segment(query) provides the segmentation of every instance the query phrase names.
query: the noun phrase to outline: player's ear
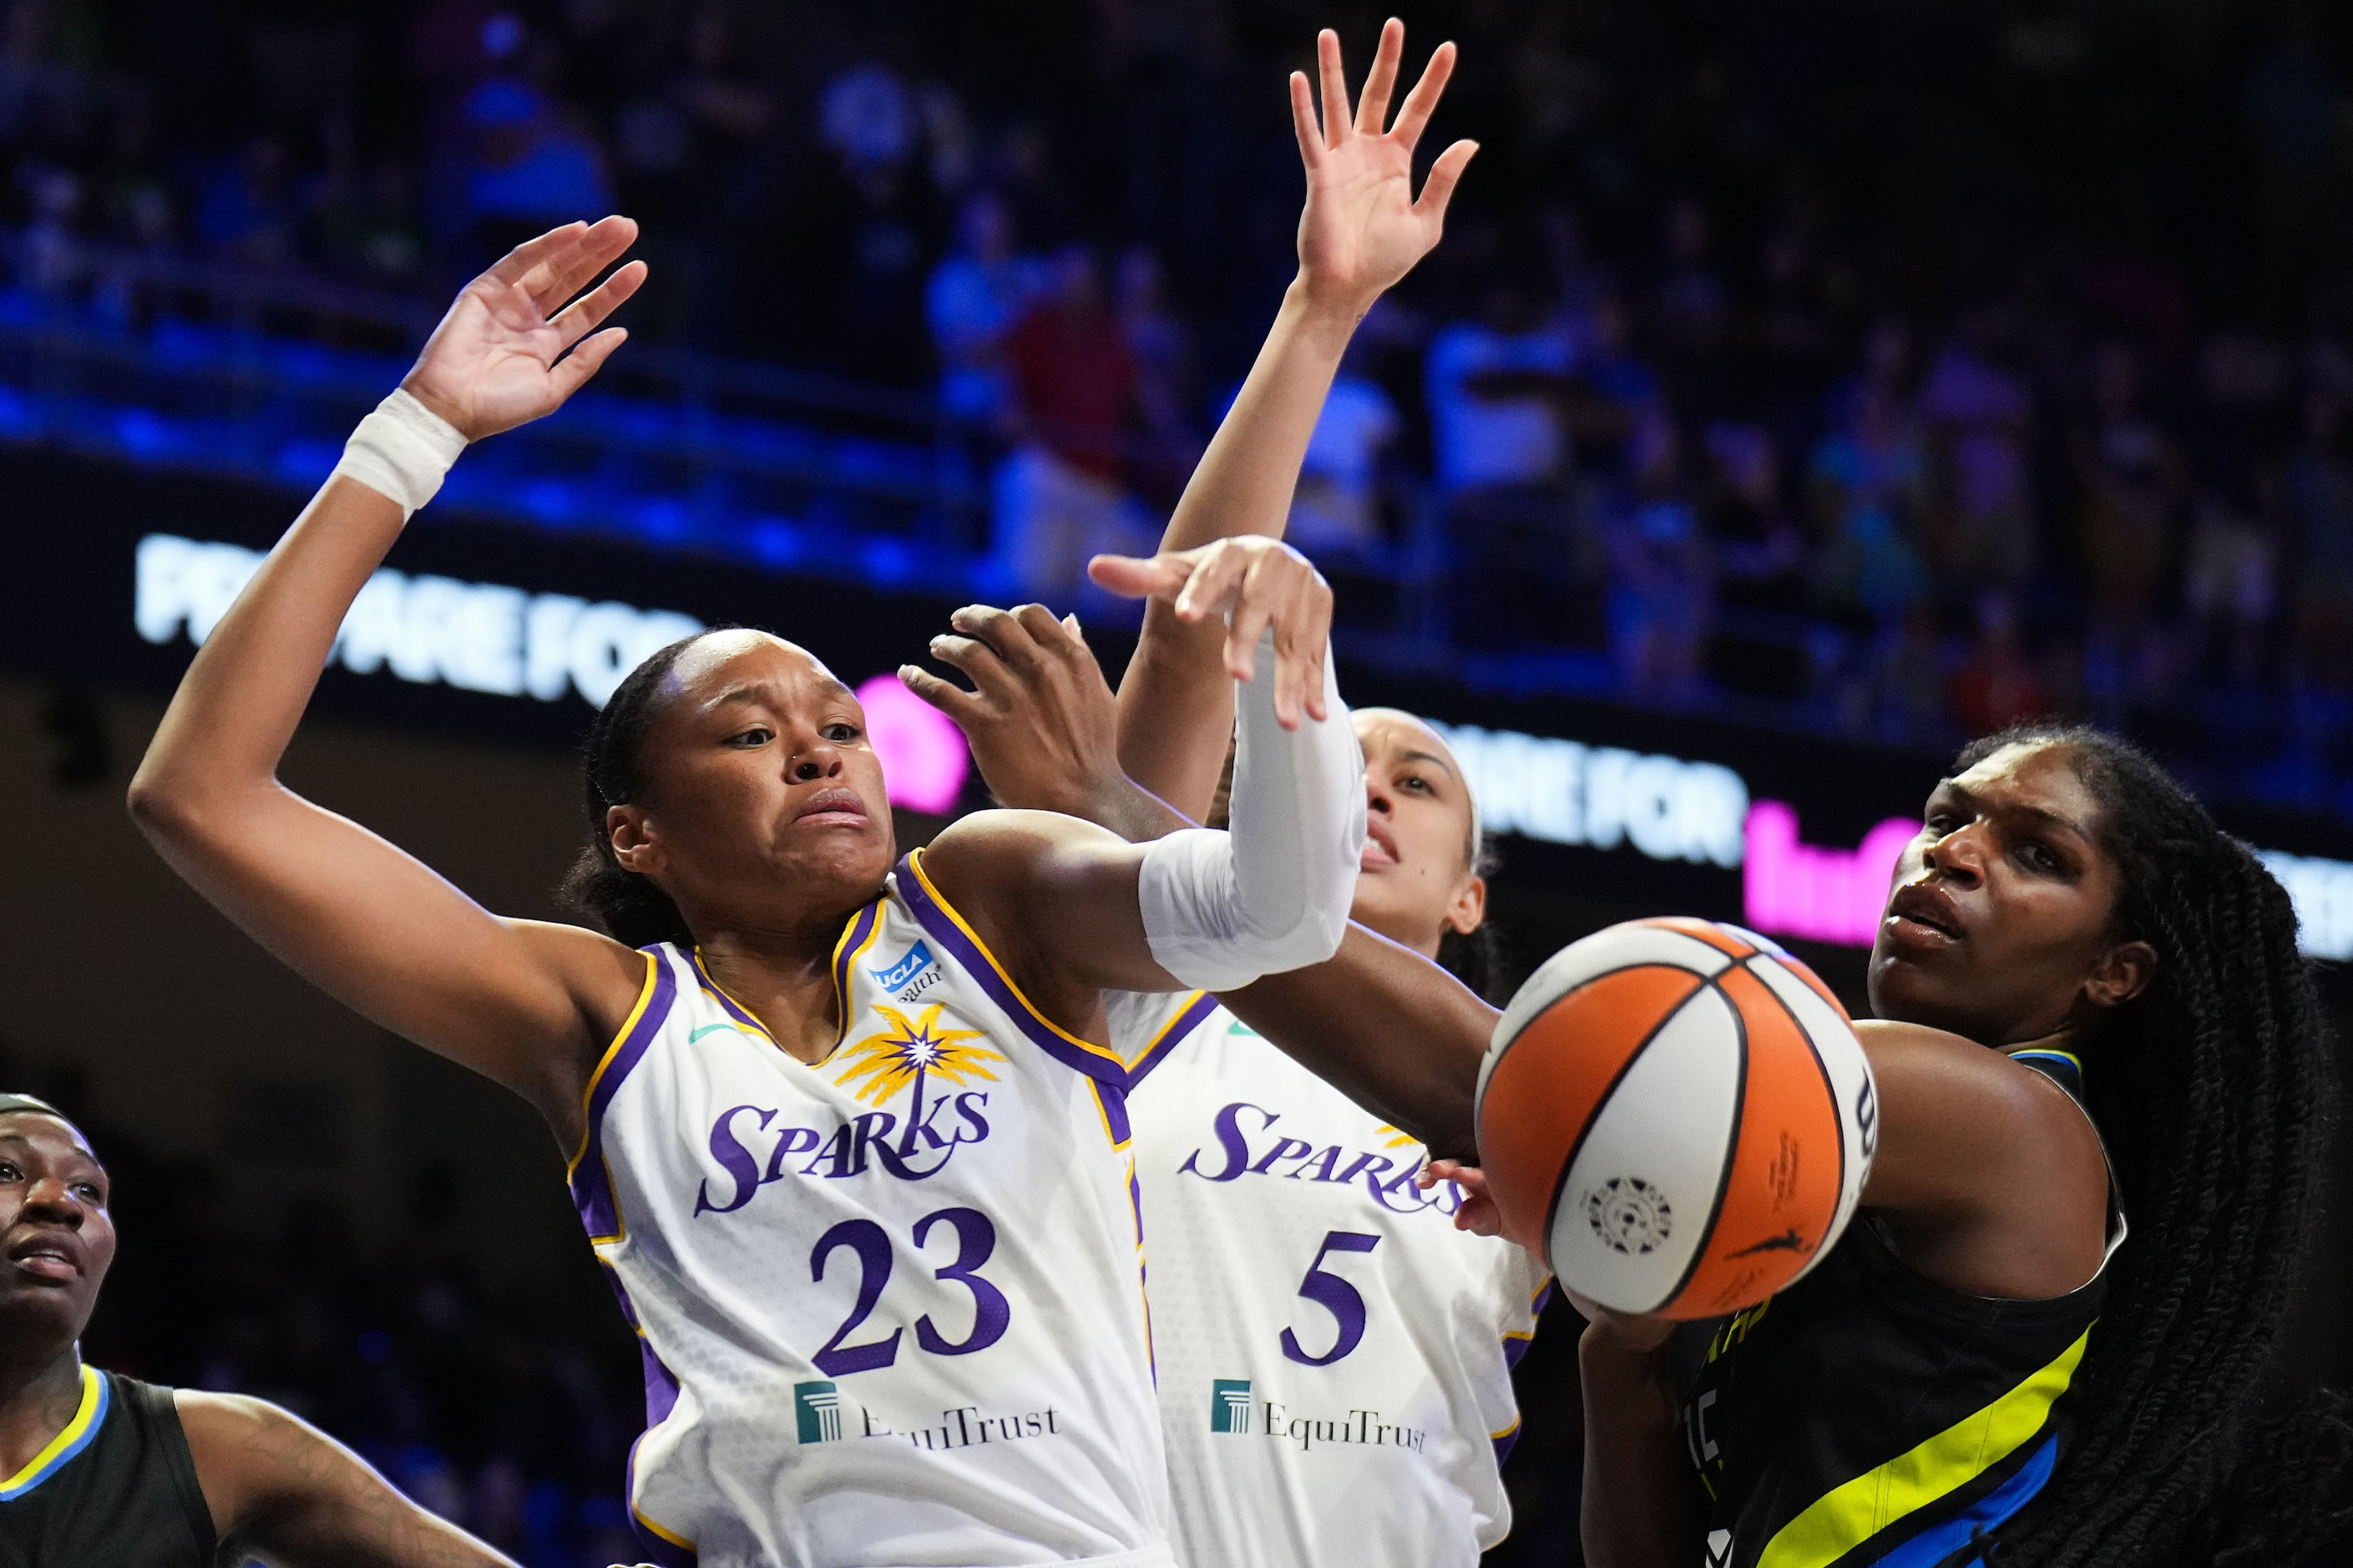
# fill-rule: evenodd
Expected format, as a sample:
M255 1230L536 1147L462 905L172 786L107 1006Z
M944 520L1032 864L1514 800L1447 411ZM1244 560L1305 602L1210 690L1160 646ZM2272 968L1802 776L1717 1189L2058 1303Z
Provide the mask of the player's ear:
M2113 1008L2139 995L2156 977L2158 961L2153 946L2144 941L2126 942L2109 950L2087 978L2084 989L2084 997L2096 1007Z
M1468 878L1458 889L1447 910L1446 924L1458 933L1467 935L1483 923L1487 891L1485 879L1474 875Z
M666 851L638 806L625 805L608 807L605 826L616 860L623 869L641 875L654 875L666 867Z

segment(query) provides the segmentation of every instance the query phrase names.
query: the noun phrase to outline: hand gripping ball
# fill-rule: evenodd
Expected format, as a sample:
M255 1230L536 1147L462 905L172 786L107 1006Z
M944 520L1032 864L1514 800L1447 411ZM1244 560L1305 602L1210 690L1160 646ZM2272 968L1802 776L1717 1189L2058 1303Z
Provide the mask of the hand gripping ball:
M1874 1147L1876 1110L1872 1075L1848 1015L1810 970L1768 941L1736 927L1693 919L1660 918L1620 923L1575 942L1550 958L1518 991L1494 1030L1480 1078L1476 1112L1481 1162L1506 1235L1541 1254L1568 1289L1615 1310L1691 1320L1750 1306L1800 1278L1836 1241L1856 1208Z

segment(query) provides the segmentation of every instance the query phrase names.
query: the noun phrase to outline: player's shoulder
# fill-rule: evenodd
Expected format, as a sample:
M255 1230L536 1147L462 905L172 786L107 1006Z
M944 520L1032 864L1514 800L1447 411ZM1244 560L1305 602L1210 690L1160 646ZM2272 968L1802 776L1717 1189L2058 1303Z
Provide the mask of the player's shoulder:
M970 894L1007 882L1019 880L1057 849L1082 842L1111 839L1105 829L1058 813L1026 809L995 808L973 813L951 824L920 851L916 860L925 879L946 891Z
M283 1489L288 1476L311 1473L341 1448L332 1438L282 1406L248 1395L174 1387L171 1397L201 1487L216 1515L240 1516L248 1503Z
M1859 1020L1854 1026L1870 1062L1883 1108L1910 1103L1933 1109L1940 1120L1961 1120L1990 1129L2004 1129L2039 1148L2078 1145L2095 1157L2099 1142L2082 1108L2043 1074L2015 1060L2004 1052L1948 1031L1899 1021Z

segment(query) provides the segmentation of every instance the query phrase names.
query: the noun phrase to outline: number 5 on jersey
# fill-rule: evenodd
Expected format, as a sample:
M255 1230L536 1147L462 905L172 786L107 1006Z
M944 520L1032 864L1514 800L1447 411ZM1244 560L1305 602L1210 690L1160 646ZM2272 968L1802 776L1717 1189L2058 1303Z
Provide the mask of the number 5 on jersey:
M1306 1352L1293 1328L1285 1328L1280 1338L1286 1358L1307 1366L1330 1365L1350 1354L1363 1340L1366 1326L1366 1306L1359 1290L1345 1278L1324 1268L1325 1259L1335 1253L1371 1253L1380 1241L1379 1236L1343 1231L1328 1232L1297 1293L1300 1297L1322 1306L1335 1321L1338 1331L1330 1349L1319 1356Z

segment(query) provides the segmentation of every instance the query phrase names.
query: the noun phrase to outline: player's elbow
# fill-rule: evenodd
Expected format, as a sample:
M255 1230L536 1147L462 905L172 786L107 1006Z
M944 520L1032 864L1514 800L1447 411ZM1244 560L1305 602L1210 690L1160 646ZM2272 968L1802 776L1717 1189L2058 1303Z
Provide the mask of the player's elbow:
M142 763L130 784L125 804L132 822L152 845L160 848L198 846L217 834L223 812L216 790L208 789L184 771L162 762L152 752Z
M127 792L126 805L132 822L151 842L175 841L190 837L201 816L191 792L172 777L168 770L157 767L152 755L137 771Z
M1348 927L1347 905L1341 901L1335 910L1328 900L1306 900L1294 918L1283 929L1253 932L1253 957L1261 974L1278 974L1323 963L1336 956Z

